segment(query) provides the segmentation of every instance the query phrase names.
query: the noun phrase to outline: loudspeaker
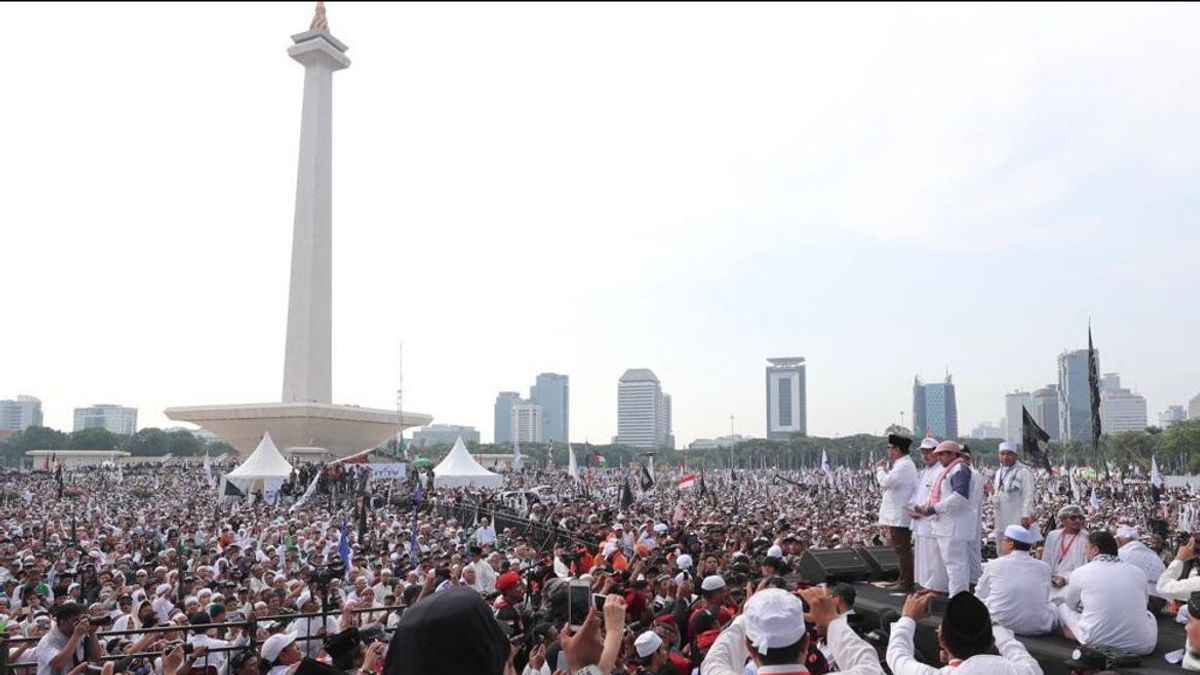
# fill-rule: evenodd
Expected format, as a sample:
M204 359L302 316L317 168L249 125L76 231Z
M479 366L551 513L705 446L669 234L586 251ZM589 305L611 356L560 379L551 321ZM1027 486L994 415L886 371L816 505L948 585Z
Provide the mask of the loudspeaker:
M807 549L798 562L796 571L803 579L812 583L833 583L841 581L864 581L870 578L871 568L855 549Z
M877 581L881 580L892 581L898 580L900 571L899 560L893 547L862 547L856 550L871 569L871 581Z

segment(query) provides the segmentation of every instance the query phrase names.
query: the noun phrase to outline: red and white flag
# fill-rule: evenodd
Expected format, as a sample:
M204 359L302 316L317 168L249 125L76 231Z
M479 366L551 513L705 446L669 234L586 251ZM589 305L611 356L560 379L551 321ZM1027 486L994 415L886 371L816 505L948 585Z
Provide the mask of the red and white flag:
M691 489L695 487L696 479L696 473L688 473L680 478L679 485L679 490Z

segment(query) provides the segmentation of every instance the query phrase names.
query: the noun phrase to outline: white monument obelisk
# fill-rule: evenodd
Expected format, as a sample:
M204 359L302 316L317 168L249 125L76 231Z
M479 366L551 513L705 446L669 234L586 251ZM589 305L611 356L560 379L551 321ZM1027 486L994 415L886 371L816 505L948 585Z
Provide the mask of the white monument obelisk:
M332 289L332 165L332 73L349 66L345 45L329 34L323 2L319 2L309 31L292 36L293 42L287 53L305 68L292 249L292 257L282 402L171 407L164 411L169 419L194 423L220 436L246 458L255 450L264 433L269 433L287 456L344 456L372 448L401 428L430 424L431 415L333 404L331 387Z
M292 36L294 43L287 53L305 67L292 249L290 287L282 402L331 403L332 291L332 74L351 65L344 53L348 48L329 33L323 2L318 2L316 13L309 31Z

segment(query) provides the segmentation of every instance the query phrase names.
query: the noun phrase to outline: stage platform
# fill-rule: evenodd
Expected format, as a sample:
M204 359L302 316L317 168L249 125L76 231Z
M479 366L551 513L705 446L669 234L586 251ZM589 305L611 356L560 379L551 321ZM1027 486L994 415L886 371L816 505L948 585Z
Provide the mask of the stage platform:
M1180 666L1168 663L1163 657L1166 653L1183 648L1185 640L1184 626L1161 616L1158 621L1159 633L1158 646L1153 654L1143 657L1141 666L1116 671L1139 675L1164 675L1168 673L1177 674L1182 672ZM1025 637L1018 636L1020 640L1042 667L1046 675L1069 675L1069 670L1063 665L1063 661L1069 659L1075 646L1059 636ZM878 628L880 612L892 609L898 617L904 598L904 594L890 592L868 583L856 583L857 599L855 605L856 612L863 615L869 629ZM916 646L919 651L935 659L938 652L935 630L941 619L929 618L919 623L916 635Z

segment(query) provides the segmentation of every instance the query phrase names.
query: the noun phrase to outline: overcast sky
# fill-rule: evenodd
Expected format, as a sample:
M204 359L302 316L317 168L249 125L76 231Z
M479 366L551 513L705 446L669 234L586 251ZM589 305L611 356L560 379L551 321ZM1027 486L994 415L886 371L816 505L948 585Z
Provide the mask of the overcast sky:
M476 425L490 441L495 392L527 389L539 371L571 375L571 440L605 442L616 432L616 383L626 367L650 367L672 396L678 442L727 433L765 434L764 365L767 356L807 356L810 434L875 432L911 413L911 378L956 378L961 431L1002 416L1005 391L1053 383L1058 352L1085 346L1089 315L1105 369L1147 397L1151 416L1200 392L1200 226L1200 48L1197 5L1102 5L470 4L328 3L328 21L354 64L334 77L334 402L394 406L400 341L404 344L405 409L431 413L437 422ZM280 395L303 68L285 55L292 34L308 29L313 2L220 4L12 4L5 7L8 65L0 73L0 214L5 319L0 334L0 397L40 396L50 425L69 429L72 408L102 401L137 406L141 426L172 424L161 413L167 406L274 401Z

